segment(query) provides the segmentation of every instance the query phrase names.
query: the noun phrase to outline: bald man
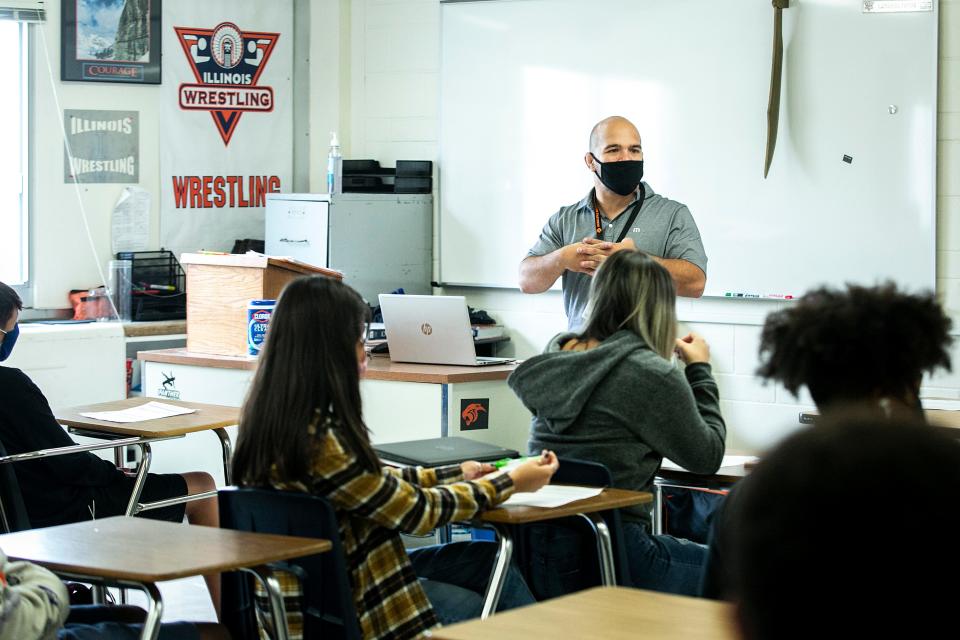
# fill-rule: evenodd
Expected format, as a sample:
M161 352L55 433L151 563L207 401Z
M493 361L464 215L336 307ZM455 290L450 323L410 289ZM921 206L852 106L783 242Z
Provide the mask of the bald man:
M643 155L639 131L628 119L614 115L596 124L590 134L589 151L583 156L586 167L593 175L594 189L578 203L562 208L547 221L539 238L520 265L520 289L526 293L540 293L550 288L558 277L562 277L563 297L570 331L582 328L592 274L608 256L624 248L636 248L649 254L670 272L679 296L700 297L705 287L707 259L695 221L686 206L658 195L643 180Z

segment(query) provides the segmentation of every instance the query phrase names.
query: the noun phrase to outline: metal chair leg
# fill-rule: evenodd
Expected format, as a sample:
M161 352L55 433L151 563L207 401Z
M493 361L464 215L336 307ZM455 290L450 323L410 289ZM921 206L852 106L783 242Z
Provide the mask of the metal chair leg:
M273 640L289 640L289 633L283 595L278 581L269 567L262 565L256 567L243 569L243 571L252 573L263 586L267 593L270 607L273 628L269 631Z
M492 615L496 610L507 575L513 552L513 541L508 528L494 525L499 541L499 547L484 601L481 619L485 619Z
M218 428L213 430L220 442L222 450L225 485L230 486L232 482L230 466L232 455L232 447L231 442L227 433L224 428Z
M578 514L590 523L596 537L597 549L600 566L602 584L605 586L616 586L617 582L616 577L616 570L612 547L612 540L608 525L600 515L595 513Z
M141 635L141 640L157 640L160 630L160 624L163 608L162 596L154 583L144 583L140 585L147 596L148 602L148 609Z
M653 484L654 494L653 508L652 531L652 535L661 535L663 532L663 485L655 479Z
M142 455L142 459L138 469L134 487L130 497L125 515L130 516L136 515L138 508L140 499L152 459L152 451L149 443L141 443L137 445L141 448Z

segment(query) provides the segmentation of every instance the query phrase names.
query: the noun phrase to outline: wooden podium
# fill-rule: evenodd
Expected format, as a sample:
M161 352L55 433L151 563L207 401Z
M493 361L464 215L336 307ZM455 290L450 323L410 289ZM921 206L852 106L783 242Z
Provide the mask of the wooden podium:
M182 255L180 261L186 270L187 288L187 350L192 352L243 357L248 354L247 337L247 308L250 300L277 299L285 285L291 280L304 275L322 275L342 280L342 273L296 261L253 254L237 255L187 254Z

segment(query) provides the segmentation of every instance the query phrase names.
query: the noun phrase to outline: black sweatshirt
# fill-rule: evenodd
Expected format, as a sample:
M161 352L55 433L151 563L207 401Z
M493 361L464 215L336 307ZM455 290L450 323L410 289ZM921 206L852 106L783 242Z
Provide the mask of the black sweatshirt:
M87 452L13 464L30 520L33 528L90 518L85 512L91 500L91 487L107 486L123 479L123 474L113 464ZM38 387L19 369L0 367L0 440L10 455L76 444L57 422L46 399Z

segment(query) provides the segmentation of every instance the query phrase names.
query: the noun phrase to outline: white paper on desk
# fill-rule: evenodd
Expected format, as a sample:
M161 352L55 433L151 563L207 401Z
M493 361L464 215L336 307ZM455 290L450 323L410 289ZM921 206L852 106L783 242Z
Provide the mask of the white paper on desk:
M151 197L149 192L139 187L125 187L113 210L111 222L112 248L113 255L122 251L137 251L146 250L149 245L150 217Z
M735 455L724 455L720 467L726 467L743 465L747 463L754 463L759 459L755 456ZM662 461L661 468L670 470L681 471L688 471L671 460L664 458Z
M603 488L560 485L547 485L536 492L521 492L515 493L500 506L527 506L549 508L559 507L572 502L597 496L602 492Z
M197 410L158 402L152 401L141 405L118 411L92 412L86 412L79 414L85 417L105 421L121 423L130 423L195 413Z
M960 400L955 399L937 398L922 398L921 401L924 409L935 410L942 410L951 411L960 410Z

